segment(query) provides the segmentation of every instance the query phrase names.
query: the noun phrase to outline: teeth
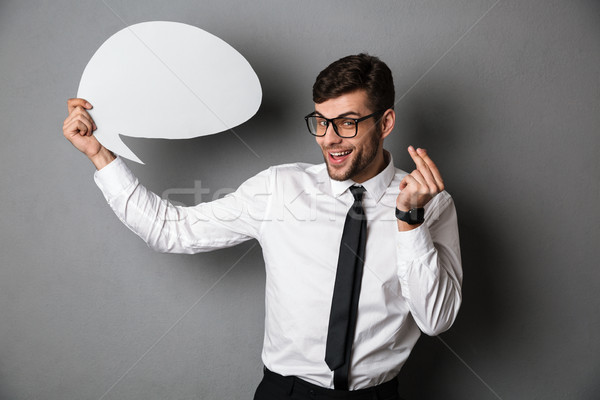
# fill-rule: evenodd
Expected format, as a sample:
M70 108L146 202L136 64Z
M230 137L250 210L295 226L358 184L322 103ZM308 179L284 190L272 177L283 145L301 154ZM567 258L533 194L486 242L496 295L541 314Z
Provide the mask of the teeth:
M337 157L349 154L352 151L350 150L346 151L340 152L333 153L335 152L331 152L330 154Z

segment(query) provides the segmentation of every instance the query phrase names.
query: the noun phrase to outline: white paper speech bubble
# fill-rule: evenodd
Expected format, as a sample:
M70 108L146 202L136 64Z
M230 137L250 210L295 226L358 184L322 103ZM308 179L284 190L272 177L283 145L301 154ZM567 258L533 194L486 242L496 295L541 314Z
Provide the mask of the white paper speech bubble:
M137 162L143 163L119 138L119 134L130 137L181 139L208 135L226 131L250 119L257 111L261 103L262 91L257 75L245 58L227 43L215 36L196 27L176 22L154 21L132 25L116 33L103 43L90 60L83 73L76 97L87 99L94 107L88 111L98 127L94 133L102 145L119 155Z

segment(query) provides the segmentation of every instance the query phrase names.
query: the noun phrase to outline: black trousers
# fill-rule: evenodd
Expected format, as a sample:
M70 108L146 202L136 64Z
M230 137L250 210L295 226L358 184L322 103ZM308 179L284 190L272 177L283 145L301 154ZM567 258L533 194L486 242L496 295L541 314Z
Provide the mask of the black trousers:
M255 393L254 400L340 400L344 399L353 400L401 400L397 391L398 387L398 383L396 378L377 386L359 390L351 391L345 391L325 388L315 385L293 376L286 377L273 372L265 368L264 376Z

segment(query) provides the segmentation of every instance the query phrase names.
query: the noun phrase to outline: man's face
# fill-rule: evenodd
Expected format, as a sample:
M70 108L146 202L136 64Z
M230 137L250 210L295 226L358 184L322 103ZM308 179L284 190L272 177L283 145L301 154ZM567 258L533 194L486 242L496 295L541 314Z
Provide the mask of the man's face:
M379 115L360 122L358 126L358 134L352 138L342 138L335 133L333 126L329 124L325 136L315 138L322 150L329 176L333 179L341 181L351 179L359 183L367 180L379 173L382 168L383 154L381 147L381 130L377 122ZM326 101L315 105L315 112L326 118L334 118L342 116L353 118L360 118L368 115L375 111L368 108L367 96L365 90L358 90Z

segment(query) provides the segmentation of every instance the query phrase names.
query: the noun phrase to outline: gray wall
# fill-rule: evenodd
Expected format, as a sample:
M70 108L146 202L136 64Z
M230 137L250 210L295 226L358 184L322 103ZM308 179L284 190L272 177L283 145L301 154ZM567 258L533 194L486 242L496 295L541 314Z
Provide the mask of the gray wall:
M116 219L92 181L93 166L61 136L67 98L75 96L83 68L100 43L126 25L149 20L172 20L196 25L228 41L250 61L262 82L265 97L257 116L235 130L252 151L231 133L182 141L127 139L127 143L148 165L129 164L142 182L159 194L171 190L173 200L191 205L198 197L188 193L197 182L211 191L200 199L209 200L222 189L232 188L269 165L294 161L321 162L317 146L305 131L303 116L312 109L311 88L315 75L330 62L346 54L367 51L387 61L396 79L398 124L387 145L401 168L413 169L404 147L411 144L428 148L441 169L459 212L465 277L463 308L453 328L437 338L422 337L401 374L401 393L409 399L591 399L600 397L600 317L599 248L600 6L597 1L497 0L405 1L301 1L154 1L4 1L0 2L1 243L0 262L0 399L249 399L261 376L264 270L259 246L254 241L234 248L193 256L155 254Z

